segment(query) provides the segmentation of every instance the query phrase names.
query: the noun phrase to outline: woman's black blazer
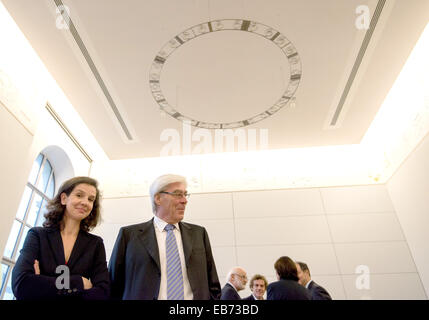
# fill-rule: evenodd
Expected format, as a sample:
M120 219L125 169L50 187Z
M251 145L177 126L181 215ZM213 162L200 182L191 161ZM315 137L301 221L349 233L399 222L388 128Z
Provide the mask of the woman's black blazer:
M110 294L109 274L107 267L105 250L102 238L80 230L69 259L66 265L63 244L59 230L54 228L35 227L29 230L24 244L12 273L12 287L15 297L19 300L62 299L76 299L93 300L108 299ZM91 280L93 288L84 291L82 276ZM36 275L34 269L34 262L37 258L39 262L40 275Z

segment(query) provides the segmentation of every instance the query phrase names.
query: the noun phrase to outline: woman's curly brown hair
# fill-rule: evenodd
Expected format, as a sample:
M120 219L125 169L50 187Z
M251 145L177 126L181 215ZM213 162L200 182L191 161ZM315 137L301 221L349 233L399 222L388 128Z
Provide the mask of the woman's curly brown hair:
M46 207L48 212L44 215L45 219L43 227L60 229L65 210L65 205L62 205L61 200L61 194L64 193L69 196L76 186L80 184L87 184L96 187L96 197L94 201L92 210L88 217L82 220L80 224L80 229L84 231L88 232L96 226L100 219L100 192L98 188L98 182L94 179L89 177L81 176L72 178L64 182L59 189L55 197L49 201Z

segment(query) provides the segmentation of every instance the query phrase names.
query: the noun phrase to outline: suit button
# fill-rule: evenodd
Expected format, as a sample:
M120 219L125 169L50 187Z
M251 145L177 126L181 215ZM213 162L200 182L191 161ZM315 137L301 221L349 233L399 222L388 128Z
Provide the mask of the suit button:
M70 289L66 291L69 293L72 293L72 290Z

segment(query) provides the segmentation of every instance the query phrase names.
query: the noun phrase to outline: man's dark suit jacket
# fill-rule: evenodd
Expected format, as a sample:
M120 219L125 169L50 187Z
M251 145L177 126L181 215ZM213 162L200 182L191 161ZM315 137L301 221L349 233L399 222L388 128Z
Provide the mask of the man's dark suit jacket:
M241 297L232 285L228 283L226 283L221 292L221 300L241 300Z
M283 280L283 279L272 283L268 285L267 292L267 300L312 300L309 292L306 288L301 285L296 281L292 280Z
M251 295L242 299L243 300L252 300L250 301L256 300L252 294Z
M158 247L153 219L144 223L124 227L120 229L109 263L112 298L128 300L153 300L158 298L161 278L161 273ZM180 222L179 226L182 240L188 279L193 293L194 300L200 300L219 299L221 290L208 236L205 228L192 224Z
M328 292L322 287L313 281L312 280L308 286L308 289L311 295L312 300L332 300L332 299Z
M70 276L69 288L58 289L56 285L57 278L61 277L58 282L65 285L65 281L61 281L65 275L64 269L56 274L56 268L61 265L65 265L64 249L59 229L36 227L29 230L19 257L12 273L12 288L15 296L18 300L63 299L108 299L110 290L109 283L109 277L103 240L99 237L80 230L67 265ZM82 276L92 281L93 289L84 290ZM35 275L34 264L36 258L39 262L40 275Z

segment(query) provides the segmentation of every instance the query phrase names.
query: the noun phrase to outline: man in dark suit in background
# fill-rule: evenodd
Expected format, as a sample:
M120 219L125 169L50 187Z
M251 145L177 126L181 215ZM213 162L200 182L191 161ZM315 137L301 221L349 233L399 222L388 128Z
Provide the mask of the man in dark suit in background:
M270 283L267 288L267 300L311 300L310 293L303 286L298 283L298 279L297 270L295 263L292 259L287 256L282 256L275 262L274 267L276 271L276 274L278 281Z
M306 263L297 261L296 264L297 269L298 273L299 283L308 289L311 295L312 300L332 300L332 299L328 292L322 287L316 283L311 279L311 275L308 267Z
M252 293L249 297L243 298L243 300L264 300L264 295L268 285L268 283L265 277L259 274L256 274L251 278L250 283L250 288Z
M221 294L221 300L241 300L241 296L237 292L244 289L247 282L247 276L246 272L243 268L239 267L235 267L230 270L227 276L227 282L223 288Z
M116 299L149 300L157 299L164 300L200 300L219 299L221 290L208 236L205 228L192 224L181 222L184 217L184 213L189 195L186 190L187 184L185 178L177 175L164 175L157 178L150 187L150 194L154 218L144 223L121 228L114 247L109 264L112 298Z

